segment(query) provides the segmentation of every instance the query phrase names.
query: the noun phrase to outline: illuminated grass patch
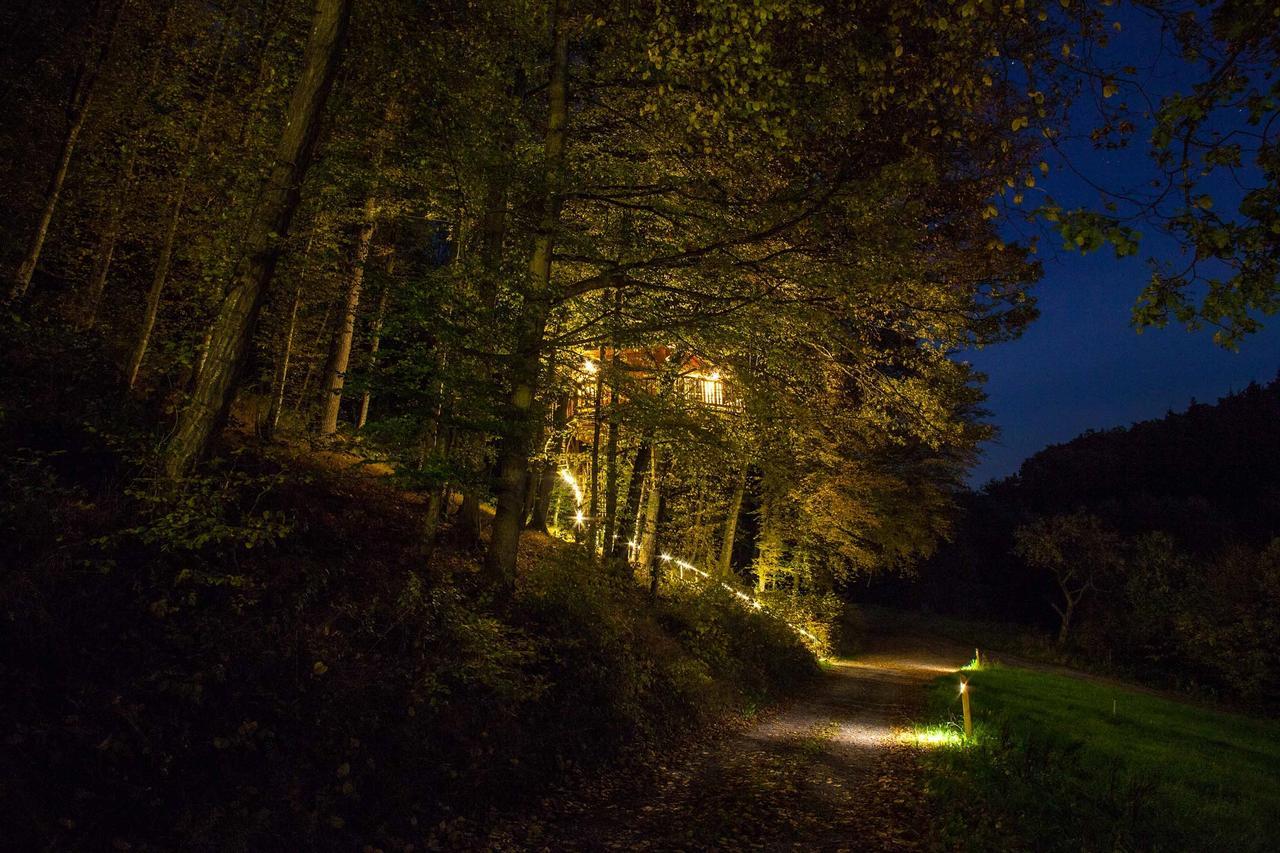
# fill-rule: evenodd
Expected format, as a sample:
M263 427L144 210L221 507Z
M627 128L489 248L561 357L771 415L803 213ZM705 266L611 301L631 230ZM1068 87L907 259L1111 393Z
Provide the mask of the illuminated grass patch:
M945 724L918 726L896 732L895 738L897 742L906 745L926 749L946 749L959 748L965 746L965 738L962 730L952 725Z
M903 733L904 742L926 747L925 762L931 777L929 785L942 834L961 849L1099 850L1103 849L1271 851L1280 833L1280 722L1227 713L1119 686L1070 676L987 664L965 671L975 724L975 737L968 744L960 733L960 695L955 674L935 680L931 693L932 723Z

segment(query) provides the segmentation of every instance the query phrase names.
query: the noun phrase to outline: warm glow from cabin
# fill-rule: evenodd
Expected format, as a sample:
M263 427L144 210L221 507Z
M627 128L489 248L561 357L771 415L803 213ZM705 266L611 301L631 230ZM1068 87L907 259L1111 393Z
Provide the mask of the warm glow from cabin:
M723 405L723 386L718 372L714 372L709 376L701 380L703 402L708 405L715 406L719 406Z

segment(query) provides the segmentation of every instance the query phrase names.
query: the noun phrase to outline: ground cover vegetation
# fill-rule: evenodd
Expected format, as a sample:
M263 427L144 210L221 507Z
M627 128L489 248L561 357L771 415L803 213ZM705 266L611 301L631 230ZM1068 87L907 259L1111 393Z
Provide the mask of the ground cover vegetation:
M1225 713L1112 683L1002 665L985 665L962 673L970 685L975 721L974 739L966 744L961 736L956 675L939 679L932 690L931 712L944 737L923 730L919 738L929 771L929 798L942 817L936 824L943 840L954 849L1106 850L1266 850L1279 828L1280 790L1273 773L1280 727L1277 722Z

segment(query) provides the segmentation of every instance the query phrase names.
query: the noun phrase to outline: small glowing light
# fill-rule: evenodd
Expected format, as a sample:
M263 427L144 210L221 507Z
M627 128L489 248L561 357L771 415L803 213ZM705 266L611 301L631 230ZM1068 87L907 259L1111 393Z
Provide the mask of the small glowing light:
M599 369L597 364L589 358L584 359L583 370L589 374L595 374Z
M661 558L664 562L668 562L672 560L672 556L667 553L662 553Z
M967 689L967 682L961 680L959 687L959 693L965 693Z
M712 382L716 382L720 380L720 375L718 371L713 371L708 378Z
M578 510L575 515L575 525L579 527L583 526L585 522L585 517L584 513L580 510Z

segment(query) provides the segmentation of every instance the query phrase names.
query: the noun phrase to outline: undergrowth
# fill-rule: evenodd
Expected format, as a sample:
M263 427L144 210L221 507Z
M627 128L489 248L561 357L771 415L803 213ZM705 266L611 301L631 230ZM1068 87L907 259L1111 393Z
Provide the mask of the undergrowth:
M27 328L21 361L8 352L0 389L0 532L7 537L0 582L0 820L13 849L391 849L421 846L458 821L539 798L550 783L602 767L621 752L778 697L814 673L815 660L788 628L713 589L665 595L656 603L576 550L546 542L526 560L515 600L494 605L478 586L472 553L441 550L430 565L421 564L419 503L367 479L310 470L250 447L175 488L153 483L150 453L158 443L155 413L115 395L115 377L87 373L67 351L84 343L45 340Z

